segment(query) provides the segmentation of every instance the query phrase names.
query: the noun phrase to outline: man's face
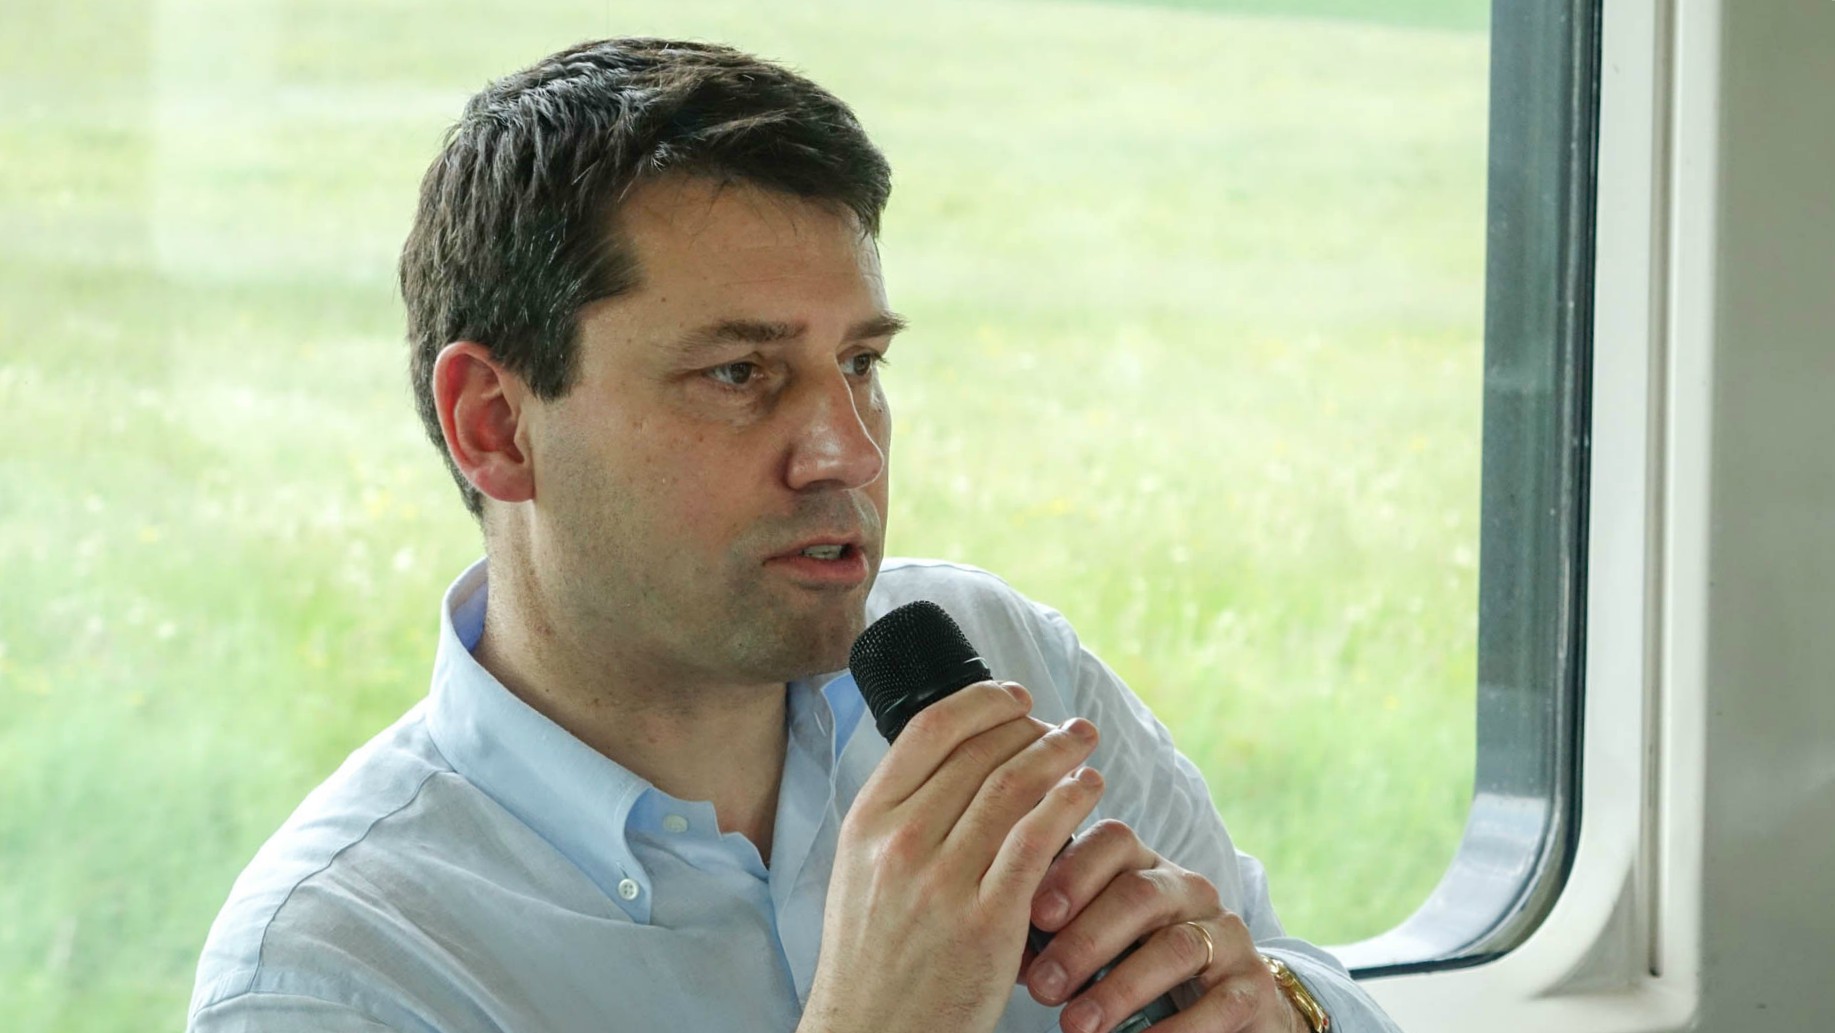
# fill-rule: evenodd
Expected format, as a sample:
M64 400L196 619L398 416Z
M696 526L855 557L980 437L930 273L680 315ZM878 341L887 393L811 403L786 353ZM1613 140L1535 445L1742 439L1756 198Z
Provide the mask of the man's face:
M645 676L737 683L773 682L841 668L864 623L864 603L883 554L890 418L875 366L901 322L888 311L875 247L852 215L745 185L718 186L704 179L671 176L634 189L619 210L619 232L637 256L638 289L580 313L581 378L566 398L531 404L536 497L531 532L536 577L570 629L601 636Z

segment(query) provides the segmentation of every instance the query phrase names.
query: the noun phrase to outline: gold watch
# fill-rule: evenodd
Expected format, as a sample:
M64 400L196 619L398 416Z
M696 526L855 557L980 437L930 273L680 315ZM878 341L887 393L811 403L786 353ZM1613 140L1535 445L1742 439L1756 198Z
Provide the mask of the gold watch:
M1283 961L1263 954L1262 959L1270 971L1276 984L1306 1020L1312 1033L1327 1033L1331 1028L1330 1018L1318 1002Z

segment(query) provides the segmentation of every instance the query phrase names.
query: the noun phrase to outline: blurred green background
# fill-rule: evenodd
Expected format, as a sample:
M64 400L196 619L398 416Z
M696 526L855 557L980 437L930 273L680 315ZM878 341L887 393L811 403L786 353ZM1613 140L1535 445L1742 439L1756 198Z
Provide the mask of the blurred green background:
M1329 944L1379 933L1421 903L1454 852L1471 797L1488 8L1475 0L872 3L81 0L0 13L0 408L10 445L0 451L0 1009L10 1030L122 1030L181 1025L198 948L237 871L312 785L425 692L440 593L481 544L410 409L392 268L423 170L466 97L490 79L581 38L645 33L719 39L797 66L851 102L894 163L896 186L881 242L894 306L914 319L886 376L896 413L892 551L980 563L1061 610L1153 706L1204 771L1240 845L1265 860L1290 931Z

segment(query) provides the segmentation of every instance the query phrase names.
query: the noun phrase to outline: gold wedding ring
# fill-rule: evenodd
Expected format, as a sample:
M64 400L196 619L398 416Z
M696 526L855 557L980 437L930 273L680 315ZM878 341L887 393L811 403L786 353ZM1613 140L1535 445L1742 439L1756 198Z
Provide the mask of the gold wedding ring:
M1196 921L1185 921L1180 924L1191 926L1203 939L1206 949L1206 959L1200 970L1200 974L1209 969L1214 961L1214 942L1210 933Z

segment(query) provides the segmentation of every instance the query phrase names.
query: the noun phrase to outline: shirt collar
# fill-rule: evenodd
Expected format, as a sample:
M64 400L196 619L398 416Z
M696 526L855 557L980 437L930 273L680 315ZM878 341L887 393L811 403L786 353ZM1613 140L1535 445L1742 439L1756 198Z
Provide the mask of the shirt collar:
M590 878L634 920L648 923L653 886L626 836L634 819L640 823L672 798L573 736L510 692L475 660L472 652L482 635L488 597L487 559L479 559L453 582L444 597L429 705L428 730L438 748L456 771L555 847ZM819 755L828 773L859 724L865 704L850 674L839 672L789 684L787 702L790 739Z
M625 824L636 801L650 788L647 782L590 747L513 695L474 659L471 651L481 638L488 595L486 561L480 559L449 587L443 603L427 721L431 737L453 768L565 855L636 921L648 922L650 893L649 881L625 840ZM638 893L619 892L628 879L636 884Z

